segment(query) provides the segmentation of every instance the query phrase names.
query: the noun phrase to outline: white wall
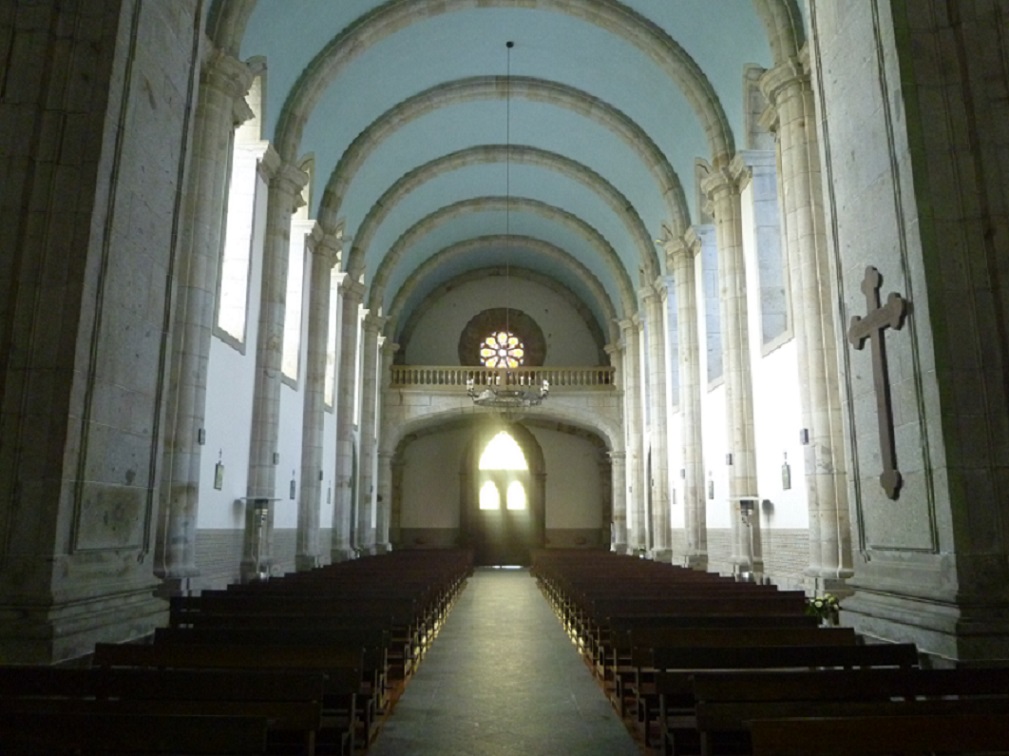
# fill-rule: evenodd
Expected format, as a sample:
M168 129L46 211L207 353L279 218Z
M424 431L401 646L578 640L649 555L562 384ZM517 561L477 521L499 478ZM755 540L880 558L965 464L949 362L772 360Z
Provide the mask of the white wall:
M547 529L584 528L600 528L602 521L602 494L600 485L599 452L597 447L582 437L542 428L532 428L533 432L543 450L547 476L545 497L546 501L545 521Z
M773 528L808 528L808 500L803 475L803 452L799 435L802 428L796 345L795 339L787 336L776 347L766 352L762 343L761 312L761 287L756 230L758 223L766 224L768 219L756 218L754 187L750 182L741 193L743 251L746 271L748 310L748 326L753 392L754 428L757 474L757 493L762 500L771 500L772 506L763 510L767 516L761 525ZM783 489L782 468L787 456L791 472L791 489Z
M546 286L513 276L509 280L507 296L503 277L496 276L466 282L447 292L420 317L408 344L403 344L405 363L421 365L459 365L458 342L463 329L474 316L487 309L509 306L524 312L536 321L542 330L546 343L545 365L594 365L598 363L598 350L586 323L567 300Z
M209 361L207 369L206 418L206 445L202 447L198 521L198 529L244 529L244 504L238 500L246 496L251 435L251 411L254 386L256 344L258 333L258 304L260 300L263 242L265 231L267 192L265 181L257 175L255 225L251 247L252 251L244 353L216 337L212 337ZM222 490L214 489L215 466L220 456L225 468Z
M404 449L403 460L401 528L459 528L460 483L459 479L460 461L472 432L467 429L457 429L420 437Z

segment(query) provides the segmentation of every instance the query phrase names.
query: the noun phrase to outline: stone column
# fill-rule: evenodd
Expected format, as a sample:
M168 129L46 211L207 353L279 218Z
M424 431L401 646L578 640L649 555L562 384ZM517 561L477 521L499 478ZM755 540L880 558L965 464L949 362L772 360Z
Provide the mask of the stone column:
M671 562L671 518L668 477L667 414L668 399L666 393L666 346L665 342L666 320L663 311L663 302L654 286L645 288L641 293L643 306L648 325L647 333L649 401L648 400L651 459L652 528L653 540L651 555L654 561Z
M402 546L402 528L401 524L402 508L402 485L404 464L400 456L393 455L390 461L390 473L391 477L390 490L389 539L390 549Z
M340 241L333 235L316 234L320 237L309 243L312 257L309 292L309 317L307 337L307 360L304 384L305 397L303 414L301 483L298 510L297 541L295 562L297 571L312 569L320 564L319 532L323 465L323 441L325 422L325 391L327 352L329 337L329 317L333 269L340 251Z
M339 360L339 392L337 398L337 446L335 498L333 516L331 554L331 562L343 561L355 557L355 552L351 540L351 526L353 511L352 491L354 451L354 400L357 376L356 371L360 309L364 291L364 286L349 275L342 282L341 335L341 346Z
M618 554L628 554L626 510L627 483L626 478L626 454L622 451L610 451L609 455L611 466L611 477L613 504L612 509L612 519L611 550Z
M614 450L610 452L610 457L613 468L611 479L613 487L612 496L612 503L611 550L617 553L623 554L627 553L627 505L628 499L625 466L625 455L623 451ZM614 369L615 381L622 394L626 394L626 386L623 373L623 354L619 344L609 344L604 347ZM626 411L626 398L623 405ZM619 460L619 476L617 470ZM626 431L624 440L626 443Z
M838 339L831 300L832 289L823 217L818 145L816 140L814 100L809 75L796 60L792 60L763 74L759 85L774 109L768 113L769 125L776 128L792 308L791 322L797 343L801 408L804 428L808 431L808 443L804 446L805 477L809 506L809 564L807 575L815 592L838 591L840 581L852 576L850 522L844 473L843 436L837 355Z
M188 203L184 210L186 221L180 225L179 274L166 425L164 499L160 507L154 573L165 581L164 588L168 594L186 591L189 578L200 574L194 560L200 481L201 434L204 429L208 363L214 322L225 214L224 209L229 183L228 167L234 128L254 115L244 99L254 75L247 65L228 55L215 52L204 67L195 118Z
M242 580L253 579L272 566L272 547L273 507L267 505L265 527L262 522L261 503L276 498L276 470L279 429L280 399L287 277L291 240L291 221L294 211L303 203L300 192L308 180L307 174L292 164L281 164L270 178L260 295L247 492L247 510L245 545L241 567Z
M391 552L390 534L393 478L392 469L393 453L387 450L379 448L378 457L376 511L376 548L379 553ZM378 378L379 390L377 407L376 428L381 429L377 436L376 444L380 444L391 435L384 427L381 412L385 389L389 387L391 368L399 345L385 338L381 347L381 366Z
M747 498L757 499L753 404L747 319L748 314L742 237L740 196L737 178L729 174L727 169L711 172L702 183L702 188L712 205L719 255L718 277L721 296L721 313L724 375L729 463L729 498L734 514L738 512L738 501ZM753 572L753 564L746 556L740 539L749 533L741 526L738 516L734 516L734 569L738 572Z
M698 332L698 310L695 260L701 249L700 240L694 236L686 240L674 240L667 245L668 267L673 270L676 292L679 344L679 373L681 428L686 536L685 566L701 570L707 569L707 542L705 482L702 437L700 354Z
M389 553L392 549L390 538L391 503L393 476L392 465L393 455L385 451L379 451L377 458L378 462L377 475L376 525L375 544L375 553Z
M646 548L647 544L644 517L644 491L642 467L641 395L639 374L640 362L637 324L633 318L620 321L624 348L623 371L624 375L625 423L627 477L627 510L628 550L633 553Z
M358 538L357 547L366 554L375 554L376 507L375 474L377 434L376 421L376 406L379 398L378 381L379 340L384 319L369 312L365 315L363 325L363 349L360 378L362 382L359 439L360 449L359 458L358 515L357 528Z

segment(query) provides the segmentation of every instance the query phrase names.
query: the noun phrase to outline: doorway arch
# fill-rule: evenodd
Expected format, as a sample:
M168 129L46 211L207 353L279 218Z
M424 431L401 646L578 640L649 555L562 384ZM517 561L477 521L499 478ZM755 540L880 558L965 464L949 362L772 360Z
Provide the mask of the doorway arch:
M545 521L545 474L543 452L534 435L520 423L496 421L477 428L463 457L460 472L460 522L463 542L473 549L475 565L530 565L533 550L544 547Z

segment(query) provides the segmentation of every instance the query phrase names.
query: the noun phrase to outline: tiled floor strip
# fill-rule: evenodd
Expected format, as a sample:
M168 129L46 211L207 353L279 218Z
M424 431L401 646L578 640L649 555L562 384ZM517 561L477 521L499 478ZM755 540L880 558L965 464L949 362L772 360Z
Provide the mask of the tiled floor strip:
M406 689L369 752L369 756L637 756L641 752L577 652L527 570L478 568L460 597L428 655Z

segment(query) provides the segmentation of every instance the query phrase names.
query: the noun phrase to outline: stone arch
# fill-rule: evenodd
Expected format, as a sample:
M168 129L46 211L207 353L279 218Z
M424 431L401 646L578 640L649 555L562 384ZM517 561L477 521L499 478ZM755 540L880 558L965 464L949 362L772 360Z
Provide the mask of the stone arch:
M422 219L401 235L391 247L373 277L369 305L381 304L384 290L393 269L410 246L431 231L455 217L472 212L491 210L504 210L507 203L513 212L520 211L533 212L568 228L583 238L605 263L617 283L621 301L621 307L628 316L636 310L636 296L629 277L609 243L589 224L567 212L542 202L514 197L477 197L455 203L444 207Z
M660 268L656 250L642 220L628 198L604 178L583 164L558 154L530 146L484 145L462 149L437 158L406 173L397 181L376 201L359 227L354 239L352 259L361 258L369 246L375 232L400 200L424 183L438 176L469 165L510 161L514 164L523 164L549 168L582 183L603 200L622 221L637 243L639 256L648 281L659 275Z
M797 57L804 43L805 34L801 12L795 0L754 0L755 11L765 27L775 64L779 65Z
M504 423L494 418L474 423L465 453L461 456L459 473L462 483L460 487L460 536L464 545L475 546L479 558L479 546L473 543L473 538L479 528L475 526L473 515L479 495L479 474L477 470L479 457L493 436L503 430L509 433L518 444L528 464L528 489L526 493L532 522L531 545L534 549L544 546L546 525L545 496L546 468L543 450L535 436L521 423Z
M614 0L538 0L538 7L578 18L612 32L636 47L665 70L693 108L707 137L712 164L718 167L729 162L735 152L733 136L725 112L711 84L697 63L672 37L644 16ZM311 112L331 82L339 76L343 68L375 42L412 24L436 15L474 7L474 0L419 0L412 2L391 1L363 15L333 38L306 67L283 107L276 133L276 146L281 155L291 159L297 154L302 132ZM215 0L207 24L208 33L215 42L226 49L237 50L255 2L251 0L233 0ZM512 0L480 0L480 7L507 7L513 4Z
M323 224L332 223L338 217L346 190L373 150L395 131L411 121L447 105L473 100L498 99L504 96L504 76L477 76L439 84L402 101L374 121L353 140L334 168L323 193L318 215ZM690 226L689 213L682 182L661 150L641 127L625 114L589 93L563 84L529 77L513 77L508 80L508 89L511 97L547 103L586 115L610 130L640 157L642 163L655 178L657 190L665 199L670 212L672 228L684 231ZM353 271L364 252L351 250L347 270Z
M401 355L408 346L416 323L427 309L446 291L472 280L490 275L501 275L504 268L481 268L455 276L432 292L413 310L401 329L397 333L398 315L402 308L402 303L389 313L389 334L393 334L401 348L396 355ZM572 292L554 279L539 272L511 265L508 272L512 277L534 281L551 289L562 296L581 316L597 345L599 352L599 364L606 364L605 336L600 326L586 305ZM485 238L467 241L443 251L431 259L440 258L442 262L453 257L449 253L465 254L475 248L489 243ZM567 265L581 265L551 245L530 238L528 242L536 242L538 248L549 248L555 250L568 260ZM418 269L418 273L411 277L410 283L423 278L423 272ZM606 322L614 322L617 318L610 308ZM491 237L500 241L505 237Z
M395 423L383 422L380 454L393 454L406 436L449 423L473 422L474 418L490 415L491 411L474 407L464 393L460 392L462 401L456 406L440 406L434 409L414 408L414 412L397 419ZM608 452L621 452L625 450L621 423L588 406L583 407L574 402L549 404L549 401L529 413L521 422L561 423L566 427L577 428L599 435Z

